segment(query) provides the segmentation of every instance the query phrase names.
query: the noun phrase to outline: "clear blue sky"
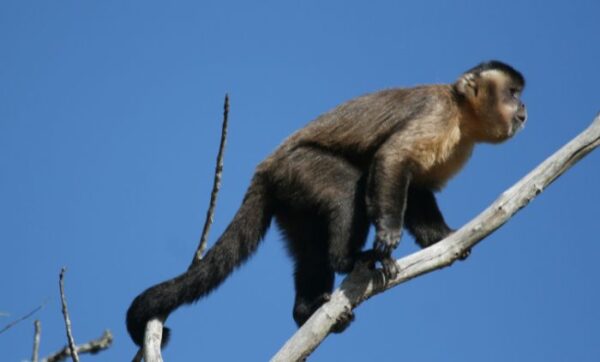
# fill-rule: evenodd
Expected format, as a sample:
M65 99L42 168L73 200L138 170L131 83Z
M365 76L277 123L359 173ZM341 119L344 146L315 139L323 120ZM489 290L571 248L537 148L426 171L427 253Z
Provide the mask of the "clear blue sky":
M67 266L66 286L76 342L97 338L106 327L115 334L114 346L107 352L84 360L111 361L129 360L136 351L126 332L123 317L132 298L148 286L177 274L187 268L201 230L211 188L225 91L231 94L230 135L226 152L224 178L210 240L215 240L237 209L255 166L290 133L342 101L381 88L450 81L480 61L495 58L511 63L525 74L529 83L524 96L531 117L524 131L504 145L478 147L468 166L438 197L449 224L458 227L476 215L502 192L588 125L600 108L600 3L596 1L413 2L381 1L226 2L222 1L58 1L0 1L0 310L12 315L0 318L0 327L48 299L48 305L35 316L42 321L41 355L58 350L65 342L58 292L59 268ZM369 301L356 310L357 320L346 333L328 338L310 361L598 361L600 354L599 228L600 150L582 161L501 229L477 246L468 261L417 279ZM273 227L257 255L210 297L193 306L180 309L168 320L174 336L164 355L168 361L260 361L268 359L296 329L290 313L293 301L292 270L278 233ZM33 318L0 335L2 361L19 361L31 357ZM396 253L397 257L417 250L408 236Z

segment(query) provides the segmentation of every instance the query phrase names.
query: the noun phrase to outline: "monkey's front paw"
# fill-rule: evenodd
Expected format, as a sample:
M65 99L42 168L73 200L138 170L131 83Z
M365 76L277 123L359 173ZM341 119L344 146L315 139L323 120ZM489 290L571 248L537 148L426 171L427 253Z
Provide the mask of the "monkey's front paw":
M401 231L380 231L376 233L376 238L374 244L374 250L375 250L383 255L390 255L393 250L399 245L401 235Z
M382 270L384 275L388 281L395 278L398 275L400 271L394 259L388 256L381 259L380 262L382 265Z
M382 272L386 280L394 279L399 273L399 269L395 261L391 256L382 254L383 253L373 249L364 251L359 255L358 259L360 263L366 264L367 268L371 269L375 268L376 263L380 263L382 268Z
M329 302L331 298L331 294L326 292L327 293L323 293L320 295L314 300L312 302L310 306L311 314L319 308L325 303Z

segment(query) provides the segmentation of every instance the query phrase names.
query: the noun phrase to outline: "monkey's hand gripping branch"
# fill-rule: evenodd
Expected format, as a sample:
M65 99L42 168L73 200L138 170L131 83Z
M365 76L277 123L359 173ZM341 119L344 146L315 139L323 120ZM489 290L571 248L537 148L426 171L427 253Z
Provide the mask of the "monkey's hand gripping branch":
M473 246L505 223L518 211L525 206L551 183L582 158L600 145L600 112L589 127L541 164L504 193L491 205L467 224L440 242L396 261L399 272L394 278L381 283L381 272L358 267L345 279L340 287L331 296L330 301L317 310L305 324L294 334L270 361L300 361L307 357L326 338L339 316L351 310L364 301L377 294L418 276L450 265Z

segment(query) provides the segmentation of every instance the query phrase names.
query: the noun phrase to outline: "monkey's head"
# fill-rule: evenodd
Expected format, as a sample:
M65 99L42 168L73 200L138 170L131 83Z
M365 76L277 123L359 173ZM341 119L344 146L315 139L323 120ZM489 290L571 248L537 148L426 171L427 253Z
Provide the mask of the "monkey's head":
M526 108L520 97L525 85L525 80L522 74L507 64L497 61L488 61L480 64L464 73L453 86L454 90L462 102L466 102L467 108L472 116L468 118L468 129L478 141L497 143L504 141L511 137L524 126L527 116Z

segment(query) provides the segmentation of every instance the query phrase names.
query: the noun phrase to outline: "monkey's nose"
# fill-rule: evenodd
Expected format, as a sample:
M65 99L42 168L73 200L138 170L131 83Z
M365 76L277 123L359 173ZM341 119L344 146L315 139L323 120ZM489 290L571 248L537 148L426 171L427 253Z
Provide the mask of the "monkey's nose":
M521 123L525 123L527 119L527 111L525 106L523 105L521 105L521 106L517 112L517 113L515 116L516 119Z

